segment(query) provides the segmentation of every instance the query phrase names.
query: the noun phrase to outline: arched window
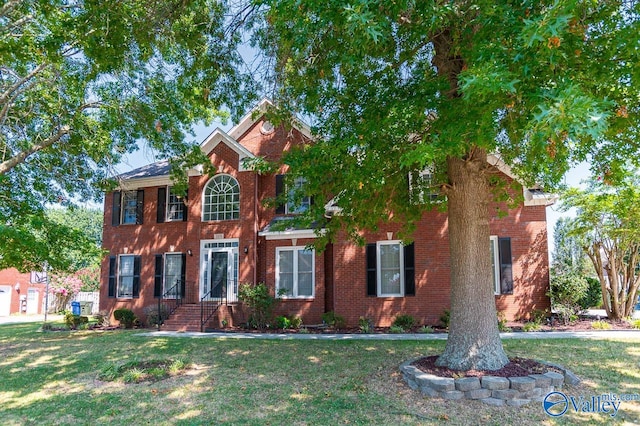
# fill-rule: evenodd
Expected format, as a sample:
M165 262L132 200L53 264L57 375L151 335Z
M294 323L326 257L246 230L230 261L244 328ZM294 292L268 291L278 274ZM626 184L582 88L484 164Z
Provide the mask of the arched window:
M203 221L224 220L239 219L239 186L237 180L230 175L220 174L213 177L207 184L204 189L203 202Z

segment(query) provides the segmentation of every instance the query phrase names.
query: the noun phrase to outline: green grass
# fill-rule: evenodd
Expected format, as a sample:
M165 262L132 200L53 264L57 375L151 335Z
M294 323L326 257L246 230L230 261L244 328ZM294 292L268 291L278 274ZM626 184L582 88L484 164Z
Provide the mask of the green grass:
M615 420L607 416L568 413L557 421L546 416L538 403L522 408L494 408L475 401L455 402L424 398L421 394L406 387L397 368L408 359L442 352L445 341L321 341L209 339L136 336L139 331L37 332L38 324L0 325L0 416L3 425L175 424L190 425L208 424L291 425L365 424L392 425L444 424L457 425L478 424L501 425L639 423L640 419L640 401L623 403ZM602 393L640 393L640 341L590 340L514 340L503 342L509 355L541 359L566 365L583 379L581 386L565 388L566 393L588 397ZM160 381L134 383L139 371L131 370L127 380L115 366L154 360L177 360L179 373ZM110 369L121 379L111 382L98 379Z

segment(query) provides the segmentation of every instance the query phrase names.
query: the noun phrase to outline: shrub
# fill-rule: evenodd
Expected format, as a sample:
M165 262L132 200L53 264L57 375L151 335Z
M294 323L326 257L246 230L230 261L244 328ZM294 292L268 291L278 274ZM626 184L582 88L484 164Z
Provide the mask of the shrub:
M99 326L106 327L110 326L111 325L110 320L110 316L109 312L105 310L102 310L93 316Z
M322 319L325 324L336 329L342 329L346 327L346 321L344 317L339 315L332 311L322 314Z
M506 325L507 321L503 312L500 312L497 314L498 318L497 317L498 324L498 328L500 332L512 332L511 328Z
M302 318L295 316L289 316L290 326L293 329L298 329L302 326L303 322Z
M434 329L430 326L422 326L419 330L418 328L418 333L426 334L430 334L434 332Z
M582 309L579 302L584 298L587 292L589 284L584 277L574 273L567 274L553 274L550 281L550 289L549 294L553 308L558 312L563 323L565 324L571 321L572 316L576 316Z
M165 320L169 318L169 309L163 302L158 308L158 304L154 304L147 306L143 308L147 321L148 326L152 327L163 324Z
M299 330L299 334L309 334L309 329L305 327L304 327Z
M366 317L361 316L358 322L360 331L365 334L367 334L371 332L373 328L373 324L372 320Z
M607 330L611 329L611 325L609 322L601 320L596 320L598 321L593 321L591 324L592 329Z
M540 325L544 324L547 318L547 310L539 310L537 309L533 311L531 315L532 321L533 322Z
M133 328L134 323L136 322L137 318L134 313L130 309L126 308L122 308L114 310L114 318L119 321L121 325L128 329Z
M587 282L587 288L583 297L579 299L578 304L583 309L588 309L594 307L598 307L602 302L602 298L601 285L599 279L591 277L584 277Z
M392 324L393 326L397 326L401 328L405 331L409 331L410 330L415 326L416 322L415 318L413 316L406 314L401 314L397 315Z
M523 326L523 330L524 332L539 331L541 327L542 326L538 323L534 321L535 322L526 322Z
M393 325L392 325L389 330L391 334L400 334L405 333L406 330L399 326Z
M631 322L632 327L636 329L640 329L640 319L636 319Z
M88 317L86 316L74 315L70 313L66 313L64 317L64 321L67 327L71 330L75 330L84 325L88 324Z
M449 328L450 320L450 312L449 310L445 310L439 319L442 324L444 328Z
M277 316L275 319L274 324L276 329L286 329L290 328L291 324L291 321L285 316Z
M250 311L248 325L253 328L260 329L265 329L271 321L273 314L273 308L276 301L275 297L271 296L268 288L263 282L256 285L246 283L240 285L238 298L247 306Z

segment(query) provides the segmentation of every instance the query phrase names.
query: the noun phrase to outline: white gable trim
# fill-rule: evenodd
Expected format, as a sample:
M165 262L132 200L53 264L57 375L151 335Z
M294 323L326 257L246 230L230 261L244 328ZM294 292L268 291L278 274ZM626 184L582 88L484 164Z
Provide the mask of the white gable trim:
M237 125L232 128L229 132L229 136L235 139L240 137L251 127L263 117L269 107L275 106L268 98L263 98L255 108L251 109L249 113L242 117ZM295 119L292 124L294 128L302 133L307 138L312 139L310 127L299 120Z
M242 162L246 158L255 158L255 155L248 150L228 134L219 128L217 128L201 143L201 149L205 155L209 155L218 145L219 143L223 143L236 152L239 157L238 171L247 171Z

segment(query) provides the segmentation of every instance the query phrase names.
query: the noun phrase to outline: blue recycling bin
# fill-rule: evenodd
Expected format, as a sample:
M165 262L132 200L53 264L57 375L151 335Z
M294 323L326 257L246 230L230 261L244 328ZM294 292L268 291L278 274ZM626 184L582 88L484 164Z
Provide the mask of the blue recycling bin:
M71 302L72 314L75 315L80 315L81 313L81 307L80 302L73 301L75 302Z

